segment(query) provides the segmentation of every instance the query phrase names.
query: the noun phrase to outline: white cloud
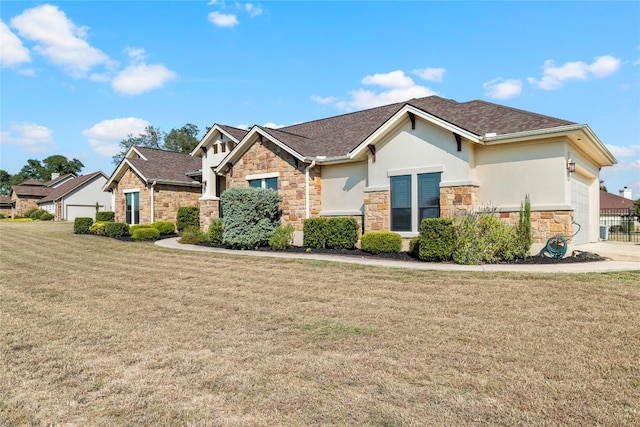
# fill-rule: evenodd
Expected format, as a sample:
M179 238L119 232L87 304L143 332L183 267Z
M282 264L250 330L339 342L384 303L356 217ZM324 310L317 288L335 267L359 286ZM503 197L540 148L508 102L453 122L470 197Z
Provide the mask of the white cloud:
M619 146L610 144L606 144L607 149L616 157L635 157L640 151L640 145Z
M139 62L143 60L146 56L146 51L142 48L128 47L124 50L130 58L131 58L132 62Z
M236 15L230 14L223 14L219 12L216 11L209 13L208 18L210 22L217 26L222 27L232 27L240 23L239 22Z
M82 131L82 134L89 138L89 145L97 154L105 156L112 156L120 152L119 142L131 135L136 136L144 132L145 128L151 124L147 121L139 118L130 117L128 118L121 118L101 121L89 129Z
M245 124L240 124L235 126L236 128L245 130L249 130L250 126L251 125Z
M21 146L27 152L34 153L46 151L53 143L52 132L50 128L30 123L14 123L10 125L10 131L0 132L0 144L9 144Z
M522 82L517 79L513 79L503 80L502 78L498 78L483 84L487 96L496 99L506 99L511 98L520 94L522 89Z
M578 80L586 80L593 77L600 78L608 76L616 72L621 67L621 61L613 56L605 55L607 56L596 57L592 64L587 64L581 61L568 62L560 66L556 66L553 60L546 60L543 66L543 76L541 80L529 77L528 82L535 85L545 90L554 90L560 88L565 80L575 79Z
M24 47L21 41L9 28L3 21L0 21L0 67L11 67L22 63L31 61L30 55L28 49Z
M311 95L310 99L315 102L322 105L327 104L331 104L339 100L338 99L338 98L330 96L328 97L323 97L316 95Z
M245 9L249 14L252 18L261 15L263 12L262 8L258 6L256 6L250 3L245 4Z
M163 65L159 64L154 64L148 65L144 63L130 65L122 71L118 73L112 82L112 86L115 91L121 94L128 95L136 95L163 87L168 82L177 77L176 73L170 70Z
M103 65L110 67L114 65L107 55L92 46L86 41L87 33L87 27L78 27L56 6L46 4L25 11L11 20L11 26L17 30L20 36L33 41L37 43L33 50L47 58L55 64L64 68L75 77L85 76L94 66Z
M286 126L284 125L282 125L276 124L272 122L268 122L263 125L263 127L274 129L276 129L281 128Z
M438 82L442 82L444 75L447 71L443 68L427 68L423 69L415 69L411 72L416 75L422 79L429 81Z
M326 97L312 96L311 99L319 103L332 103L339 109L345 111L350 111L376 107L409 100L409 99L425 97L433 95L437 95L437 93L431 89L417 84L401 70L398 70L387 73L381 73L365 76L361 81L364 85L379 86L382 90L357 89L348 92L350 96L350 100L338 100L332 97Z

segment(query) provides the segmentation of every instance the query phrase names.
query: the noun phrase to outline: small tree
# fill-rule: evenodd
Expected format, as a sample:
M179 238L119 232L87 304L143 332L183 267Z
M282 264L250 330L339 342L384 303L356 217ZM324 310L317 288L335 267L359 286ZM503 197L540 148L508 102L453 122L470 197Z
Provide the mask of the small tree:
M276 228L280 225L280 212L279 208L280 196L275 190L246 187L234 187L223 192L221 198L222 209L224 213L224 221L223 240L225 244L237 249L252 249L267 245Z
M519 215L519 222L516 230L520 246L520 252L518 255L523 258L528 258L533 241L533 236L531 226L531 208L529 196L526 193L524 203L521 204Z

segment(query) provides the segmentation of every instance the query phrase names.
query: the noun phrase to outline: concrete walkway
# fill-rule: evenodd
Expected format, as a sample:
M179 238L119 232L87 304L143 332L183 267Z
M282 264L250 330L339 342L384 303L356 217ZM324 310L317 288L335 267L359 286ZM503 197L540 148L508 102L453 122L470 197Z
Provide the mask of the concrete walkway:
M367 257L347 256L307 253L298 253L244 250L232 250L192 245L186 245L178 243L178 238L171 238L156 241L155 244L165 248L201 252L206 252L239 256L249 256L294 259L316 260L384 267L423 270L487 272L516 272L539 273L586 273L640 270L640 245L603 242L577 246L574 249L598 254L611 260L594 262L555 264L492 264L468 266L449 263L432 263L391 260Z

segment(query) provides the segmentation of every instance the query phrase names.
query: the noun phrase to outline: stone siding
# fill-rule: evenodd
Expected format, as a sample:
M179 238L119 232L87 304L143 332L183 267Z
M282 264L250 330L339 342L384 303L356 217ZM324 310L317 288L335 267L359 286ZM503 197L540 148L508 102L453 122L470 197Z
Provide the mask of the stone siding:
M233 166L232 174L228 172L226 178L227 188L238 187L249 187L246 175L273 173L278 172L278 192L281 196L282 224L293 224L296 231L302 231L304 219L306 218L306 198L305 165L299 161L297 167L294 157L270 141L265 140L264 143L254 143L240 159ZM321 180L319 167L315 167L309 171L309 195L310 217L317 217L321 209Z
M570 236L574 233L572 224L574 211L562 210L560 211L531 211L531 226L535 243L545 243L550 238L556 235ZM516 227L519 221L519 212L500 212L501 219L511 226Z
M365 231L390 231L390 190L385 190L383 191L373 191L364 193L364 225Z
M475 186L458 186L454 187L444 187L440 188L440 216L446 218L454 218L477 210L479 206L479 198L478 193L479 187Z
M207 231L211 221L211 219L219 218L219 212L220 200L203 199L199 201L199 213L200 227L202 231Z
M25 196L17 197L14 192L14 196L11 201L15 201L15 206L12 210L12 217L23 216L25 212L31 209L38 209L38 203L43 197L35 197Z

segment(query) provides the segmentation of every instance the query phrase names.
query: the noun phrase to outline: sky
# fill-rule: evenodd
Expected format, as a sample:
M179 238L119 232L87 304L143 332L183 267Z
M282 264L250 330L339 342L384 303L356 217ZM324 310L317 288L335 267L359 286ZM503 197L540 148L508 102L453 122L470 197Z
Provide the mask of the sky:
M200 128L199 139L213 123L248 128L255 124L276 127L314 120L419 97L436 95L460 102L483 100L588 125L619 161L615 166L601 169L601 177L609 192L616 194L625 186L632 188L634 200L640 196L640 1L568 2L302 1L229 2L225 1L1 1L0 6L0 168L14 175L31 159L41 160L55 153L78 159L85 165L82 174L101 170L109 175L116 169L111 157L119 151L118 143L129 135L139 135L149 124L166 132L190 123Z

